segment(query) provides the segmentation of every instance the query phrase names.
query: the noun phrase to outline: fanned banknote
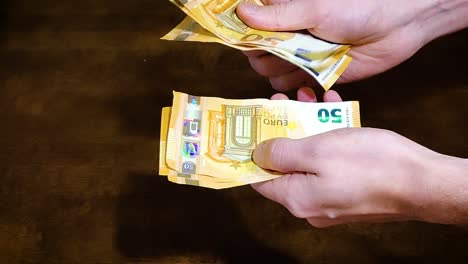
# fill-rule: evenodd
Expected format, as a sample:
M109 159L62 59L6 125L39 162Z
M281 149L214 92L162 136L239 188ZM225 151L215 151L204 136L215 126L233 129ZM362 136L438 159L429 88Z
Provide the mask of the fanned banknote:
M185 41L214 42L223 44L241 50L265 50L300 67L316 79L319 84L326 90L330 88L349 65L351 58L345 54L350 50L350 45L342 45L326 42L305 34L288 32L272 32L253 29L249 27L238 18L235 11L240 2L249 2L259 5L263 5L260 0L170 0L192 19L186 19L170 32L162 38L166 40Z
M227 188L265 181L281 177L281 173L265 170L257 166L252 160L252 154L257 145L262 141L278 137L301 138L326 132L334 129L360 126L359 103L355 101L328 103L307 103L294 101L258 99L232 100L213 97L200 97L174 92L173 104L171 108L164 108L162 112L161 125L160 154L159 174L168 176L169 180L176 183L194 185L217 189Z
M162 38L165 39L179 41L207 42L223 44L224 45L246 51L249 50L259 50L258 48L249 46L238 46L225 42L201 26L194 20L187 16L179 25L165 36ZM299 67L311 75L315 75L317 71L325 71L325 68L333 66L335 61L333 56L320 61L320 65L317 65L315 69L308 66L309 65L304 64L301 58L296 56L290 56L290 54L284 54L280 51L270 49L269 52L285 60L286 60ZM342 73L343 68L333 72L329 71L331 75L330 79L337 80ZM343 50L334 56L340 56L346 53L349 50Z

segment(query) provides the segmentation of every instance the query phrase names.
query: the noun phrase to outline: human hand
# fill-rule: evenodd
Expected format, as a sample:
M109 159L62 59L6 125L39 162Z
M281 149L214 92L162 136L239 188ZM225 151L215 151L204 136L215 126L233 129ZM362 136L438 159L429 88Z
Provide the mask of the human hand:
M312 226L323 227L352 222L374 222L404 220L410 219L446 223L455 222L448 216L455 211L456 204L460 204L456 194L458 189L465 190L468 185L466 179L467 161L456 160L461 164L455 166L455 158L442 155L432 151L391 131L369 128L351 128L336 130L318 135L296 140L283 138L266 141L259 145L253 155L254 161L262 168L286 173L286 175L271 181L253 184L253 188L266 197L283 205L295 216L307 219ZM317 102L314 92L309 88L300 88L298 92L298 100L312 102ZM440 176L454 171L458 167L465 174L465 178L447 180ZM324 101L341 101L340 95L331 90L324 94ZM272 99L287 99L285 94L275 94Z
M409 58L426 43L439 36L464 27L468 24L468 20L462 11L468 11L466 0L447 0L443 1L425 0L406 1L402 0L386 0L382 1L364 0L345 0L329 1L307 0L263 0L265 7L244 3L239 5L237 12L240 18L248 25L254 28L271 31L283 31L308 30L312 35L331 42L351 44L352 48L349 53L354 59L337 82L342 83L363 79L385 71L399 64ZM260 74L269 78L274 90L285 91L306 85L311 86L315 84L314 79L301 69L269 53L260 51L245 52L253 68ZM444 2L445 6L440 3Z

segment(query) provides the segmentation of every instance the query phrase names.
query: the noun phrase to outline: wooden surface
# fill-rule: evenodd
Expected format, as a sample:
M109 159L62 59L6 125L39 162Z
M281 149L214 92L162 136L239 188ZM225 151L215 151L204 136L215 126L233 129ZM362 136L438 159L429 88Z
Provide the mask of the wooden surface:
M290 263L457 263L467 263L468 230L462 228L411 222L402 223L345 225L326 229L314 229L304 221L293 217L282 207L263 198L248 186L221 191L215 191L171 184L157 175L160 108L171 104L172 89L199 95L239 98L268 97L273 93L267 81L253 72L240 52L217 45L165 42L158 39L183 19L183 14L165 0L112 1L108 0L54 1L3 0L0 6L0 263L240 263L244 260ZM361 100L363 125L391 129L435 150L450 155L468 157L467 129L468 75L466 47L468 32L464 31L439 40L426 47L409 61L385 74L362 82L335 88L348 100Z

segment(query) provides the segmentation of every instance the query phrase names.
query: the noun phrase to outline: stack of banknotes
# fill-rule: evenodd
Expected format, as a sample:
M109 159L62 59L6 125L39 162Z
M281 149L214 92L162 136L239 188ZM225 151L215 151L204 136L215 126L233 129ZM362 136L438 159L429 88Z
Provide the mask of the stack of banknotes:
M250 99L242 100L234 100L212 97L203 97L193 96L178 92L174 92L172 107L162 108L160 143L159 174L167 177L171 182L217 189L228 188L275 179L282 176L281 173L265 170L257 166L252 160L252 155L257 145L263 141L274 138L283 137L296 139L314 135L336 129L350 127L360 127L359 103L355 101L326 103L309 103L285 100Z
M161 39L180 41L212 42L219 43L241 50L263 50L282 58L301 68L312 76L326 91L332 86L348 66L351 60L350 56L346 55L350 49L350 45L341 45L325 42L307 34L288 32L272 32L252 29L240 20L236 14L236 7L242 2L247 2L258 5L263 5L260 0L169 0L188 15L179 25Z

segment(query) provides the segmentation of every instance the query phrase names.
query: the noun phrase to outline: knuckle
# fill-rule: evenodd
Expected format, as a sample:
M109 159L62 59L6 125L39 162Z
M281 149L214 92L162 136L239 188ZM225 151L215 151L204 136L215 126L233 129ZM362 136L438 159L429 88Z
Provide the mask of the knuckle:
M318 228L324 228L330 226L330 223L327 221L322 219L312 218L307 219L307 220L313 227Z
M308 216L308 215L304 207L294 201L294 199L288 198L287 197L285 201L287 205L288 206L286 206L292 215L298 218L307 218Z
M283 23L285 14L287 14L286 10L288 6L286 3L280 3L276 5L274 5L273 9L272 24L273 30L279 30L283 27Z
M315 5L315 14L314 12L315 21L320 21L320 23L324 25L330 23L327 21L331 18L330 14L331 10L333 10L330 6L322 4L318 5Z
M339 128L337 129L331 130L329 134L334 137L346 137L355 131L353 128Z
M242 53L248 57L260 57L268 54L268 52L264 50L245 50L247 51L242 51Z
M284 195L282 203L290 212L293 215L298 218L320 218L325 215L324 211L325 205L318 199L312 195L307 187L308 183L304 180L309 179L313 176L306 174L298 173L294 173L282 177L287 177L284 192L283 190Z
M291 89L292 88L290 84L286 81L284 80L284 76L279 76L275 77L270 77L270 83L275 90L280 91L287 91Z
M261 58L253 57L249 57L249 61L252 68L259 74L263 76L268 76L270 72L269 65L262 60Z
M252 57L253 56L253 52L251 51L241 51L244 55L248 57Z

